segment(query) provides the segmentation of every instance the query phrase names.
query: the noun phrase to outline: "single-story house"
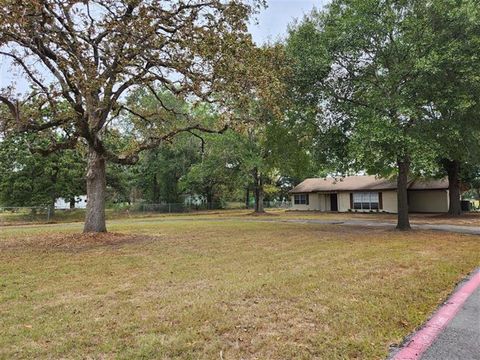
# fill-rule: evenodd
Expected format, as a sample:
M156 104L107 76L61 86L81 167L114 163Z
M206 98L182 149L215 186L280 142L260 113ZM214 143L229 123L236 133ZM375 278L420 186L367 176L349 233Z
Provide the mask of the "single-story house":
M343 212L351 211L366 212L374 211L396 213L398 209L397 202L397 187L396 180L380 178L373 176L349 176L342 178L311 178L305 180L290 191L293 210L301 210L334 211ZM448 190L449 186L448 179L441 179L437 180L411 180L408 184L408 196L409 212L437 213L448 212L449 204L449 197Z
M71 209L71 206L70 199L62 198L57 198L55 202L55 209L62 210ZM87 197L86 195L82 195L80 196L75 196L75 204L74 208L79 209L86 209L87 201Z

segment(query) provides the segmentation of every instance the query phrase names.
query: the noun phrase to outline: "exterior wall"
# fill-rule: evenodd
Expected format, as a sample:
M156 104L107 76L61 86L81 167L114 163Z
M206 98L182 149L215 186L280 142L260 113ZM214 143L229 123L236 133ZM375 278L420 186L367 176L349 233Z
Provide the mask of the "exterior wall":
M309 205L294 205L294 195L291 196L292 206L292 210L306 210L327 211L331 211L330 194L309 193ZM397 195L396 191L382 191L383 209L379 211L393 213L397 213ZM348 212L350 209L350 192L337 192L338 210L340 212ZM357 212L362 212L362 210L357 210Z
M291 196L292 205L292 209L295 210L319 210L320 208L320 202L319 195L316 193L310 193L309 196L309 205L297 204L294 203L294 195Z
M328 194L318 194L319 198L319 206L318 210L323 211L329 211L331 210L330 197Z
M291 196L292 206L292 210L307 210L326 211L330 211L331 207L329 194L309 193L309 205L297 204L294 203L294 195Z
M448 212L449 202L448 190L418 190L408 192L409 208L409 212L428 212L435 213ZM330 198L329 194L309 193L309 205L295 205L293 194L291 198L293 210L306 210L327 211L331 210ZM383 208L379 212L398 213L397 194L396 190L389 190L387 191L381 191L382 195ZM348 212L350 209L350 192L337 192L338 204L338 212ZM360 212L363 210L356 210Z
M339 192L338 195L338 211L341 212L347 212L350 208L350 192Z
M448 212L449 204L449 199L448 190L420 190L416 191L408 191L409 205L409 212Z
M396 213L398 209L397 204L397 195L396 191L380 191L382 194L383 209L379 210L381 212ZM354 193L355 191L350 192L342 192L338 193L338 198L339 212L346 212L351 209L350 198L350 193ZM357 212L368 211L366 210L357 210Z
M398 208L397 191L395 190L392 190L388 191L382 191L383 209L380 211L391 213L396 213L398 212Z

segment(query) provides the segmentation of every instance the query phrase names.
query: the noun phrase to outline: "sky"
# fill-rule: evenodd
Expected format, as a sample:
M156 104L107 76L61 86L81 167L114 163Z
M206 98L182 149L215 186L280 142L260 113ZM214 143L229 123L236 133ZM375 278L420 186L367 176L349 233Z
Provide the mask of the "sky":
M330 0L268 0L268 8L263 10L257 17L257 23L250 26L250 30L254 40L258 45L268 41L273 41L285 38L287 31L288 25L297 19L302 19L304 15L309 13L314 7L321 8ZM17 91L22 92L26 90L27 86L26 82L14 74L10 65L6 62L4 56L0 60L0 89L9 85L15 82Z
M304 15L309 13L314 7L320 9L330 1L326 0L267 0L268 8L263 10L258 16L258 24L250 26L250 30L256 43L260 44L266 41L274 41L285 37L287 33L287 27L296 19L302 19Z

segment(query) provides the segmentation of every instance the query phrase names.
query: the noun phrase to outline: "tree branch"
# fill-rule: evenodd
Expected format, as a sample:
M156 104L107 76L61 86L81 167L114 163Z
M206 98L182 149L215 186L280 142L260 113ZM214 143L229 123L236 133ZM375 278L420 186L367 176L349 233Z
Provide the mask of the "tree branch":
M14 119L18 122L20 121L19 113L18 108L14 103L7 98L1 95L0 96L0 101L4 103L8 108Z
M138 162L139 158L138 154L143 151L152 149L159 146L162 142L169 141L174 137L179 134L183 132L191 132L192 130L196 130L207 133L216 134L221 134L225 132L228 128L228 126L224 126L222 129L218 130L210 129L198 124L174 130L164 135L159 137L150 137L150 139L145 142L141 144L132 152L126 154L118 155L103 148L103 152L108 160L118 164L128 165L132 165Z
M28 145L29 151L33 153L37 153L42 155L43 156L47 156L58 151L66 150L75 148L78 142L78 137L76 137L78 136L72 137L65 141L59 143L55 142L53 142L48 148L32 147L29 143Z

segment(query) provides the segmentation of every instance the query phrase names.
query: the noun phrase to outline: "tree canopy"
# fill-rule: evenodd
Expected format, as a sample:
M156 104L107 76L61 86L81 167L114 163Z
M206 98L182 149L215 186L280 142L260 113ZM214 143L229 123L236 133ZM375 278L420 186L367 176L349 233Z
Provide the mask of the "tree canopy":
M247 202L253 190L256 211L263 212L263 197L275 193L285 195L284 185L305 177L367 173L397 180L398 229L409 229L407 184L415 177L449 177L450 214L459 215L461 192L467 185L478 188L478 170L480 166L480 66L480 11L476 0L398 1L333 0L321 10L315 10L289 27L286 41L256 47L247 28L250 20L267 3L263 0L89 1L50 0L29 2L5 1L0 9L0 58L10 61L31 86L25 94L15 94L13 85L0 90L0 151L1 157L0 200L4 204L51 204L56 196L68 197L86 191L88 199L84 232L105 232L105 199L121 202L139 198L148 202L180 202L187 194L202 195L209 203L245 196ZM30 177L37 176L42 180L34 183Z
M343 173L362 171L386 177L395 175L398 183L398 229L409 229L408 214L407 183L412 176L432 176L438 166L437 157L453 152L447 148L452 147L458 152L458 138L451 137L456 133L472 140L473 147L478 147L478 138L453 130L462 128L462 117L478 130L473 110L478 103L467 94L478 96L478 91L470 92L466 88L474 89L472 81L479 72L470 65L475 62L470 47L458 38L476 39L472 32L478 25L474 20L467 27L461 27L459 21L472 5L472 1L454 5L451 1L427 2L412 0L397 2L385 1L333 0L322 13L315 11L290 31L287 47L294 62L297 76L292 82L292 99L306 110L293 113L293 117L305 124L306 131L314 133L318 140L314 143L326 166ZM443 120L443 124L436 118L446 108L457 117ZM463 56L466 61L455 70L454 62L461 61ZM466 74L470 75L469 81L463 78ZM452 77L449 82L445 74ZM441 82L448 82L443 88Z
M154 148L181 132L192 130L217 131L221 129L205 129L188 115L168 106L157 94L156 89L162 88L179 98L195 102L199 101L218 102L217 110L226 116L229 112L228 102L251 93L251 84L255 82L254 49L247 26L250 16L262 5L262 1L208 1L196 0L168 2L164 1L65 1L19 2L6 0L0 10L0 55L16 64L31 84L33 92L25 99L15 99L8 89L3 89L0 99L10 110L10 116L4 118L3 128L24 131L40 131L53 128L63 137L51 145L49 151L74 147L81 139L88 147L87 194L89 198L84 231L105 231L105 161L111 161L122 165L138 162L138 152ZM137 122L131 122L131 133L141 123L142 130L125 152L117 153L103 140L125 113L138 117ZM155 114L150 116L132 111L123 101L127 92L140 87L151 92L157 101ZM173 125L170 120L172 116L177 120Z

